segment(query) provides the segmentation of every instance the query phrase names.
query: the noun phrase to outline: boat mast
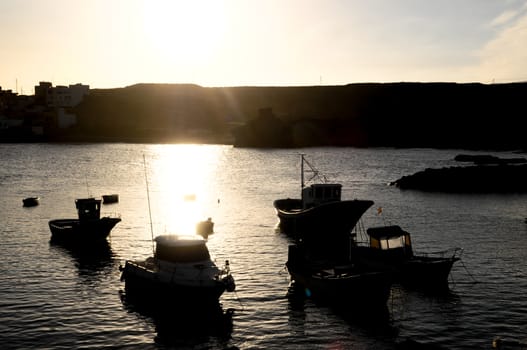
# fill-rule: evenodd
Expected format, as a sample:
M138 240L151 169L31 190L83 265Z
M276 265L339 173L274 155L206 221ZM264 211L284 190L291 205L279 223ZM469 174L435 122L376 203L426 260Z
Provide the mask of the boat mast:
M147 194L147 198L149 213L150 224L151 234L152 248L153 254L155 254L154 247L153 227L151 211L151 206L150 201L148 181L146 169L146 159L144 153L143 155L144 165L144 169L146 186Z
M308 161L305 159L305 155L301 153L302 160L301 171L301 175L302 189L304 186L304 163L306 163L309 168L308 171L312 173L313 175L307 181L311 181L316 178L320 180L321 182L326 183L327 183L327 179L325 175L321 174L320 174L319 170Z

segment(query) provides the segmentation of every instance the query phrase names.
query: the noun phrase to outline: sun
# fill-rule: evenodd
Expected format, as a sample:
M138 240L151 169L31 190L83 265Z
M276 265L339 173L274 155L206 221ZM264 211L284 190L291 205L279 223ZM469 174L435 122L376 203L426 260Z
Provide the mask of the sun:
M166 60L170 60L174 63L194 63L208 60L221 44L225 25L225 12L222 1L153 0L143 2L143 28L146 38L151 46L152 53Z

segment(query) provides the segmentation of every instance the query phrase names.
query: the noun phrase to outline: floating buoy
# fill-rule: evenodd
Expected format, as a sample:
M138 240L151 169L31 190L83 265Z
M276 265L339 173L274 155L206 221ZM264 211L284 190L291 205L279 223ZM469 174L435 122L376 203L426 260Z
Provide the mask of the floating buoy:
M197 234L204 237L205 238L214 232L214 224L212 221L210 217L207 220L198 222L196 226L196 234Z
M29 197L22 200L23 202L23 206L26 207L31 207L39 205L39 197Z

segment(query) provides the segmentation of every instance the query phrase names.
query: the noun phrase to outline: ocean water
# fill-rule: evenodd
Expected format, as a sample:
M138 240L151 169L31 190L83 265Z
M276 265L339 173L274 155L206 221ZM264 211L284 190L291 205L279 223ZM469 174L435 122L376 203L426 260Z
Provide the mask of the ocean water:
M0 250L0 343L3 349L121 348L127 349L395 349L411 342L451 349L489 349L495 337L500 336L508 345L527 339L527 222L527 195L513 194L464 195L402 191L387 183L425 168L455 165L453 158L460 153L484 154L459 150L404 149L311 148L290 150L246 149L215 145L124 144L0 144ZM412 233L414 250L426 252L458 247L465 249L461 260L453 266L449 293L435 294L409 290L394 284L386 318L371 318L348 309L317 304L309 299L288 297L289 276L285 267L289 238L276 230L277 219L272 204L275 198L298 197L300 192L300 153L305 153L309 160L330 179L343 184L343 198L372 199L376 203L362 218L363 227L396 223ZM185 315L176 311L162 314L125 301L119 268L126 259L146 258L152 254L152 237L159 234L192 232L196 222L210 217L215 222L215 233L209 237L208 246L219 265L228 259L237 284L237 293L226 293L220 298L226 317ZM118 192L119 203L102 206L103 213L119 214L123 220L113 230L107 247L92 255L50 243L49 219L76 217L74 199ZM22 208L22 198L39 195L41 205L31 208ZM490 153L504 157L518 157L511 152Z

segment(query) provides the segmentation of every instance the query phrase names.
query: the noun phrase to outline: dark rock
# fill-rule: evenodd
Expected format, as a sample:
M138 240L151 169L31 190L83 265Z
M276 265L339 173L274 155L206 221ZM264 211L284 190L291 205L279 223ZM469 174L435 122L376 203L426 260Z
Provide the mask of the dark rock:
M425 191L440 192L463 193L527 193L527 164L522 165L489 165L485 166L481 165L462 167L448 167L436 169L428 168L415 174L402 177L391 184L403 189L413 189Z
M455 161L464 162L472 162L477 165L504 164L518 164L527 163L527 159L523 158L502 158L490 155L478 155L458 154L454 159Z

